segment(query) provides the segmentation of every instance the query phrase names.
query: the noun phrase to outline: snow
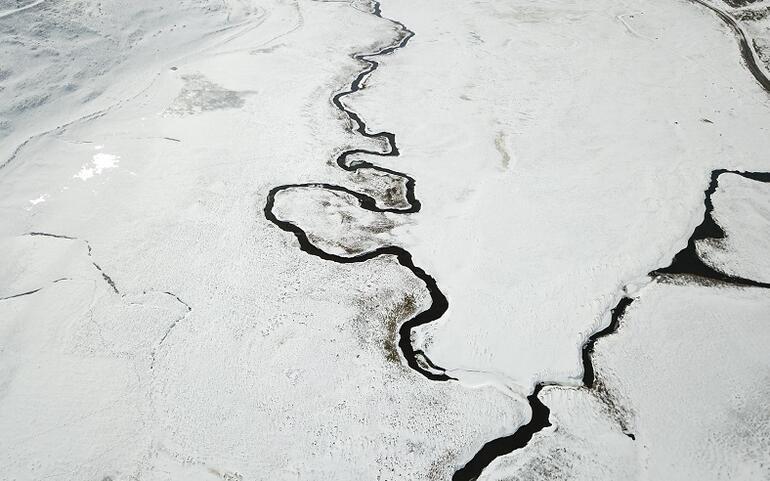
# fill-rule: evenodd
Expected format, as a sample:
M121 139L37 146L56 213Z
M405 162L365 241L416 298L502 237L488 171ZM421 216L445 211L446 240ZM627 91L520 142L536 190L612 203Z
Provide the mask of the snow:
M424 327L425 349L432 361L462 378L464 371L483 372L526 391L538 380L577 383L582 375L579 350L586 337L600 327L626 285L637 282L653 269L667 265L702 219L704 191L714 168L767 169L768 96L741 65L737 44L725 26L707 10L686 3L546 2L533 6L499 2L486 8L462 3L447 9L439 2L393 2L388 3L388 13L419 33L409 47L386 59L370 85L348 102L368 120L372 129L393 128L403 155L385 164L417 178L417 195L425 206L408 227L403 243L426 270L436 276L451 305L443 321ZM501 156L494 142L499 131L507 132L515 165L500 173ZM660 39L654 44L629 32L616 16L637 13L637 31Z
M729 274L761 282L770 282L770 260L766 254L767 241L770 237L770 185L746 178L736 174L725 173L719 176L718 189L712 197L714 205L713 217L725 232L725 238L717 241L702 241L697 244L698 253L709 265Z
M78 173L73 176L74 178L78 178L84 181L88 180L96 175L100 175L104 170L117 167L120 157L116 155L103 153L98 153L93 156L91 164L84 164Z
M770 98L743 66L735 37L712 11L689 2L639 1L458 2L385 0L381 11L416 33L405 47L377 59L381 66L343 103L366 120L370 132L394 132L400 157L358 156L415 178L420 213L378 213L363 209L352 195L321 187L325 183L373 196L379 207L407 208L402 179L365 169L347 173L333 162L347 148L382 150L383 142L351 132L348 118L330 102L364 67L350 55L389 47L404 32L372 14L368 2L188 0L171 4L81 1L0 6L0 28L8 37L0 103L0 426L0 464L9 479L213 480L294 479L448 479L488 441L514 432L530 418L526 397L537 382L558 383L540 392L554 426L536 434L529 446L493 462L481 479L762 479L767 476L767 382L755 377L768 369L767 292L677 278L653 281L646 274L669 263L703 219L705 190L714 169L768 172ZM698 251L711 266L730 274L767 282L768 184L725 173L712 200L725 240L699 242ZM425 286L390 254L350 265L326 261L300 251L297 239L264 218L268 191L284 184L310 184L277 194L274 215L305 230L311 242L328 253L351 257L384 246L405 247L450 301L445 317L413 331L412 344L459 381L433 382L409 369L397 345L398 327L431 302ZM607 326L612 309L624 295L636 298L617 334L597 341L594 366L602 390L582 388L581 348L591 334ZM745 27L763 44L765 19Z
M307 180L345 182L348 177L325 163L337 148L355 141L327 99L360 68L347 55L392 41L391 24L345 4L262 2L259 7L271 14L247 20L237 30L206 36L200 53L191 46L186 61L147 73L158 77L144 95L121 103L103 116L30 141L0 173L0 237L20 247L18 275L0 277L3 298L40 288L36 293L0 301L1 341L0 459L7 477L19 479L69 479L73 476L97 479L259 479L269 473L272 479L331 478L450 478L458 461L472 455L478 445L520 423L527 409L519 402L493 389L469 390L457 384L433 384L407 368L392 347L397 326L406 319L401 300L410 298L421 309L427 292L409 273L389 257L349 266L330 264L298 251L294 241L266 220L262 211L268 190L281 183ZM171 107L185 86L184 76L193 76L232 92L249 92L241 108L224 107L203 95L192 97L202 108L180 115L157 115ZM58 192L35 214L25 209L40 192ZM71 177L82 168L84 156L95 175L86 182ZM29 232L44 232L73 238L25 236ZM95 153L121 157L93 158L95 142L105 147ZM138 175L111 175L118 167L129 169ZM101 183L92 185L101 166Z
M481 478L485 481L522 478L531 479L661 479L758 480L770 477L769 412L767 375L770 363L766 347L770 341L767 322L770 303L764 289L665 284L650 285L629 309L617 334L601 340L596 344L595 365L597 376L605 386L604 401L591 391L548 388L542 399L552 410L553 431L520 452L498 459ZM636 436L634 441L622 434L621 422Z
M45 202L50 196L47 194L43 194L41 195L35 199L31 199L29 202L33 205L37 205L37 204Z

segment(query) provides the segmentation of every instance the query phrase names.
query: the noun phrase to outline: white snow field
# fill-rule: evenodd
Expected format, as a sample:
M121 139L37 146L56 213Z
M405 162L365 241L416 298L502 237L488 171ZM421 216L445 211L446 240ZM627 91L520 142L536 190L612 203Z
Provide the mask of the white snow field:
M725 273L770 284L770 258L767 254L768 242L770 238L770 185L751 180L736 174L726 173L719 177L718 189L712 197L714 205L713 217L725 232L725 238L712 241L700 241L697 246L699 255L710 265Z
M541 398L551 407L555 427L522 450L498 459L480 478L486 481L516 479L539 480L656 479L761 480L770 478L770 396L769 387L770 359L766 352L770 337L767 326L770 299L763 289L663 284L653 285L646 289L638 302L630 307L618 333L597 343L595 365L604 386L600 398L583 389L546 388ZM635 442L621 433L622 424L635 434Z
M412 174L423 209L404 229L403 243L437 280L450 302L450 313L423 330L430 359L462 378L477 372L494 373L495 380L527 391L539 380L579 383L583 371L578 350L587 336L601 327L626 286L645 281L648 272L668 264L703 218L703 197L713 168L764 171L770 166L770 97L742 66L738 46L730 30L707 9L687 2L540 2L536 5L502 2L479 5L460 1L454 8L441 8L442 2L387 2L387 13L418 33L408 47L385 59L372 84L354 97L353 109L363 113L372 129L391 128L403 154L387 164ZM634 35L617 17L643 11L628 21L654 41ZM424 67L435 73L425 77Z
M97 0L0 1L0 480L437 480L572 479L761 480L770 477L767 375L770 364L770 263L770 185L761 177L770 171L770 92L761 83L770 64L768 2L737 4L675 0L441 1L187 0L176 2ZM693 240L697 257L726 279L713 280L687 272L653 275L686 247L713 203L711 216L725 235ZM750 43L747 51L721 14L733 19ZM714 194L706 194L714 171L723 169Z

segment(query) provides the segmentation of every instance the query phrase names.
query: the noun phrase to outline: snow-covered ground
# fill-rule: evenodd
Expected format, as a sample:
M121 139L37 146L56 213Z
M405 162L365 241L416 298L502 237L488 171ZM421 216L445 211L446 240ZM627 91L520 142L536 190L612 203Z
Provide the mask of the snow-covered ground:
M725 232L725 238L710 241L706 240L697 242L698 255L708 264L720 271L730 275L770 284L770 259L766 254L770 237L770 186L733 173L719 175L718 189L712 197L714 205L713 217Z
M696 2L663 0L500 2L251 0L159 2L0 0L0 336L0 479L188 480L449 479L488 442L518 432L531 418L527 396L542 382L539 400L550 408L550 426L535 433L528 445L491 462L481 479L768 479L767 385L770 291L677 274L650 278L649 272L668 266L703 220L713 170L770 172L770 95L746 67L735 34L715 12ZM694 241L704 264L728 276L769 283L770 184L726 171L709 199L724 238ZM357 154L348 159L390 169L340 168L334 160L347 149L388 152L387 136L363 136L333 101L367 65L351 56L390 48L377 67L341 104L366 122L368 133L393 132L400 156ZM710 1L745 28L763 70L770 64L766 41L770 34L765 2L731 6ZM437 306L430 277L450 303L439 320L415 328L406 341L425 354L418 373L400 344L400 325ZM612 309L626 296L634 299L615 333L597 340L592 353L596 382L585 386L583 348L590 336L610 325ZM419 372L442 372L450 380L434 381ZM364 208L356 192L374 200L377 208ZM379 248L391 252L349 264Z
M768 316L770 301L766 287L742 287L695 277L665 276L643 289L621 322L617 334L597 342L593 357L598 380L594 390L546 387L540 397L551 409L554 426L524 449L496 459L480 477L484 480L523 479L662 479L757 480L770 478L770 407L767 376L770 369ZM714 218L725 232L724 239L697 242L698 251L707 264L733 277L764 282L770 271L765 261L770 185L725 172L718 177L718 187L712 196Z
M524 449L499 459L489 467L481 480L531 479L536 480L568 479L573 480L653 479L764 480L770 476L770 405L768 387L770 364L767 348L770 338L767 326L770 300L765 289L663 284L651 285L630 308L617 334L597 342L595 364L603 386L598 396L584 389L546 388L540 398L552 408L552 428ZM635 441L623 435L622 427L634 433Z

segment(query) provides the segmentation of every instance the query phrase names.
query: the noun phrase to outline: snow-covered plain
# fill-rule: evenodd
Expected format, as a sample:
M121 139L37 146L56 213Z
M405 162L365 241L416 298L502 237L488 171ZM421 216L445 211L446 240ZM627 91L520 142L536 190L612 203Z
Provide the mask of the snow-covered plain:
M480 477L484 480L525 479L704 479L717 480L768 479L770 475L770 432L767 376L770 370L768 315L770 302L766 288L742 287L695 277L667 276L644 288L626 313L616 334L596 343L593 359L598 380L594 390L546 387L540 397L551 409L555 428L520 451L497 459ZM720 175L718 188L712 196L715 219L726 232L725 239L698 243L699 251L706 263L729 275L763 282L770 271L765 261L766 239L762 234L767 228L770 185L728 173Z
M548 383L539 399L551 408L551 423L527 447L495 460L482 479L767 479L767 385L769 320L766 289L728 286L684 276L649 277L649 272L668 265L704 218L704 194L714 169L770 172L770 96L744 66L734 33L711 10L698 3L668 0L459 2L387 0L380 6L366 2L257 0L191 1L162 5L151 2L0 2L0 26L5 34L0 69L0 247L0 461L3 479L241 479L448 479L488 441L516 432L531 416L526 397L537 383ZM767 261L770 185L725 173L711 201L726 238L696 243L705 263L729 275L770 283ZM433 382L408 367L398 344L398 328L431 304L425 285L390 254L351 264L327 261L300 251L296 238L265 218L267 193L281 185L310 184L277 193L272 214L304 230L310 244L336 257L353 257L387 245L406 249L449 299L449 310L440 320L417 328L411 342L456 381ZM416 34L403 47L377 59L381 66L343 104L366 120L369 132L393 132L401 156L356 156L414 178L421 212L409 213L404 178L366 168L347 173L333 162L345 149L385 150L385 141L351 132L349 118L330 102L365 66L351 55L378 51L405 39L406 30L386 18L396 19ZM594 389L583 388L582 348L589 336L610 324L610 311L625 296L635 298L616 334L596 342ZM741 19L762 58L766 18ZM344 189L367 194L394 213L365 210Z
M651 285L629 309L618 333L596 343L595 365L603 385L599 397L584 389L546 388L540 398L552 408L552 420L557 428L548 431L524 449L499 459L489 467L480 479L487 481L517 479L545 480L560 479L580 480L653 479L763 480L770 477L770 407L768 387L770 364L767 348L770 338L767 326L770 303L766 290L662 283ZM623 435L621 426L634 433L635 441Z
M725 238L712 241L700 241L697 246L699 255L708 264L720 271L732 275L770 284L770 259L767 253L767 241L770 237L770 185L748 179L736 174L722 174L719 178L718 189L712 197L714 205L713 217L725 232Z

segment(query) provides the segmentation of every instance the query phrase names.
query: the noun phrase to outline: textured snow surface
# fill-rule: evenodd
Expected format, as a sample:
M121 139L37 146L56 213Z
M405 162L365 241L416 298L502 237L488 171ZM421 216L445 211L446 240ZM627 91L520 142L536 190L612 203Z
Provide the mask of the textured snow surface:
M425 288L389 257L351 266L333 265L303 254L287 236L266 221L261 210L269 187L305 176L331 180L340 175L324 161L352 138L327 98L359 69L348 55L393 40L391 24L344 4L264 2L247 8L261 13L228 20L215 4L204 16L188 12L190 23L230 22L227 32L213 33L198 26L196 46L173 51L175 59L141 78L150 88L96 118L32 139L0 172L2 247L0 301L0 458L4 479L131 479L154 480L209 479L444 479L486 439L503 434L524 420L525 405L492 389L472 391L457 384L432 385L404 366L395 344L398 325L425 305ZM9 28L22 29L21 13L0 19ZM151 70L153 53L143 52L134 60ZM24 92L46 91L50 86L29 86ZM55 104L66 112L67 97ZM29 206L45 192L47 201ZM24 14L45 14L30 7Z
M583 371L578 350L586 337L607 323L608 310L616 305L623 286L635 283L655 268L666 266L703 218L703 194L714 168L766 171L770 146L770 98L742 66L737 44L728 28L706 8L684 2L540 2L536 5L502 1L483 5L461 2L448 9L439 1L411 2L392 0L387 11L418 33L407 48L384 60L376 81L351 101L354 110L364 112L372 128L392 127L403 154L391 164L414 175L424 208L402 238L417 260L438 278L451 307L444 319L424 327L426 351L433 361L462 379L465 371L494 373L497 381L527 390L538 380L578 383ZM641 11L644 15L625 20L653 41L631 33L617 17Z
M770 477L770 399L768 374L770 370L768 315L770 299L764 289L662 284L649 286L627 313L617 334L597 342L594 363L601 385L599 396L586 390L549 388L542 398L551 408L555 427L525 449L496 461L482 477L485 481L514 479L551 480L659 479L760 480ZM635 442L621 434L622 424L635 434Z
M86 0L0 0L0 480L447 480L489 441L515 432L531 417L526 398L536 383L559 383L539 393L553 423L522 449L493 461L480 479L571 479L759 480L768 478L770 293L680 276L651 279L647 273L669 264L704 218L704 195L713 169L770 172L770 97L744 67L734 33L707 7L683 0L495 1L383 0L381 19L367 1L260 0L108 1ZM727 236L696 245L706 263L727 274L770 283L770 184L723 173L713 197L713 216ZM274 215L305 230L312 244L335 256L355 256L386 245L407 249L450 301L446 316L413 332L412 343L456 380L434 383L408 367L398 344L398 327L431 304L426 286L390 254L350 265L326 261L301 251L297 239L264 218L267 192L280 185L306 183L314 187L283 190L275 198ZM400 157L358 156L415 178L420 213L378 213L363 209L352 195L323 188L323 182L370 195L379 207L408 208L403 177L364 169L347 173L333 162L346 149L384 150L384 142L358 135L331 101L365 66L350 56L394 45L405 32L386 18L396 19L416 34L405 47L377 59L381 66L343 103L374 131L394 133ZM616 334L597 341L594 354L595 389L582 388L584 342L610 322L610 311L624 295L635 298ZM769 62L767 4L729 7L750 33L761 60Z
M770 258L768 251L770 236L770 184L760 183L735 174L722 174L719 179L719 188L712 197L714 205L713 217L725 232L725 238L714 241L701 241L698 246L699 255L709 264L721 271L729 274L762 282L770 283Z

